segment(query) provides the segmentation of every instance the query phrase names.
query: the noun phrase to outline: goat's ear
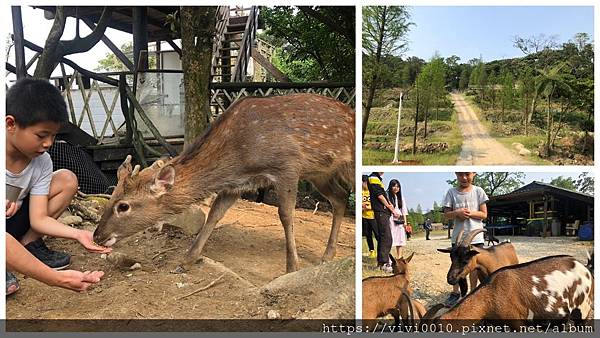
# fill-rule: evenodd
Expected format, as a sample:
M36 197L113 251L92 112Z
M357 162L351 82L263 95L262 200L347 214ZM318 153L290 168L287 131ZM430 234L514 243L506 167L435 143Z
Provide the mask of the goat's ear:
M175 175L175 171L172 165L168 165L161 168L156 174L154 178L154 182L151 186L150 189L155 193L156 197L159 197L166 193L173 187Z
M444 253L451 253L452 249L453 248L444 248L442 249L437 249L437 251Z
M410 256L407 257L409 258L405 258L405 262L408 263L410 262L414 255L414 251Z

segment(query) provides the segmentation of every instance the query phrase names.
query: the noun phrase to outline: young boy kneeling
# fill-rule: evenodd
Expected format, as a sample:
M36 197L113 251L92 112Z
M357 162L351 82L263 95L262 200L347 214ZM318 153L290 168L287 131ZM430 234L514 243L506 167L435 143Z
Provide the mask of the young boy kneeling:
M78 188L77 177L69 170L60 170L53 172L52 160L47 152L61 127L68 119L65 102L58 90L47 81L29 78L20 80L9 89L6 96L6 183L22 189L16 201L6 201L7 264L10 268L30 275L48 284L79 290L85 289L90 283L98 281L103 273L98 271L84 273L73 271L65 271L60 274L53 270L65 269L70 263L70 254L50 250L42 240L42 235L74 239L91 252L110 252L110 249L96 245L92 239L92 232L73 228L60 223L56 220L70 203ZM18 290L18 283L14 275L7 270L7 295ZM36 260L43 262L49 269L42 268L41 271L31 271L33 266L38 266ZM26 249L22 250L17 241Z

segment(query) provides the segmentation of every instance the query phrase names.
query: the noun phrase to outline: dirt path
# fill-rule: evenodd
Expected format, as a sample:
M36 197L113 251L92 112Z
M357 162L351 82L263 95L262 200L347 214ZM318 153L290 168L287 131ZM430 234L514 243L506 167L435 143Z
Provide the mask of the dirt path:
M529 165L534 163L521 157L517 154L504 146L496 140L490 136L486 129L479 121L477 116L473 110L464 99L463 95L451 93L451 97L458 114L458 122L461 127L464 140L459 158L455 165Z

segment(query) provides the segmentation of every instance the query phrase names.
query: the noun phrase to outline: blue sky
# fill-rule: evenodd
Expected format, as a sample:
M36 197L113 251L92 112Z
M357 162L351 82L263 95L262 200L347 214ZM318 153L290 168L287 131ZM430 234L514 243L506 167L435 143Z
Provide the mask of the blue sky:
M385 172L383 178L386 189L389 183L392 179L398 179L402 186L404 196L409 209L411 208L415 209L419 203L424 211L431 209L435 200L439 205L450 186L446 182L446 180L455 178L454 172L447 172L441 173L437 172L419 173L401 173ZM527 184L533 181L543 181L548 183L554 178L559 176L577 178L582 172L556 172L548 173L536 172L538 173L527 172L523 183ZM371 173L362 173L366 175Z
M504 7L494 6L413 6L411 10L411 21L415 23L408 34L409 44L409 50L403 55L408 56L417 56L428 61L437 50L443 58L454 54L459 56L462 62L482 56L487 61L522 56L522 52L512 45L512 37L516 35L526 37L543 33L547 36L557 34L559 42L565 42L573 37L576 32L587 32L593 39L593 6L547 6L543 7L519 6L508 6Z

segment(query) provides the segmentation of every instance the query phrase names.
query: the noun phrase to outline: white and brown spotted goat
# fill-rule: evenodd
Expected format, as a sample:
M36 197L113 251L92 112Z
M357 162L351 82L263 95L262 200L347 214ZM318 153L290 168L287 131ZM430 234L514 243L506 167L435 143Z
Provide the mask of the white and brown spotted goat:
M561 255L546 257L529 262L510 266L502 268L491 274L487 280L445 313L433 318L434 321L449 320L459 320L461 325L474 325L484 320L496 323L503 322L510 327L517 330L523 325L542 322L565 322L572 319L577 325L591 317L594 293L594 278L585 265L579 262L572 256ZM422 323L431 321L433 316L444 304L439 304L432 307L425 315Z
M335 256L338 234L349 194L354 184L354 146L355 114L351 108L334 99L314 94L295 94L291 95L261 98L251 97L238 100L215 120L207 131L178 156L165 163L136 172L129 163L124 163L118 171L119 182L94 234L95 242L108 246L185 210L192 204L202 201L213 193L218 193L205 222L182 263L184 270L200 258L203 249L216 224L244 191L254 191L259 188L272 186L277 194L279 204L278 213L284 229L286 248L286 272L292 272L298 269L298 257L294 237L293 215L299 179L310 181L322 195L331 202L333 209L333 222L323 260L328 261Z
M479 248L471 245L472 240L480 233L487 231L484 229L476 229L463 236L464 230L461 229L456 240L457 245L451 248L443 249L438 249L438 251L450 254L452 263L447 274L447 282L452 285L462 282L461 291L463 297L466 293L466 288L464 284L468 275L477 270L477 278L482 282L493 272L503 267L511 265L518 264L518 258L514 247L510 242L506 242L487 248ZM476 283L476 279L471 279L471 292L475 289Z

